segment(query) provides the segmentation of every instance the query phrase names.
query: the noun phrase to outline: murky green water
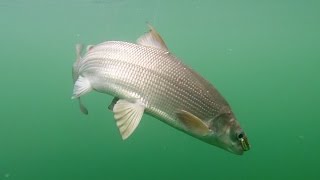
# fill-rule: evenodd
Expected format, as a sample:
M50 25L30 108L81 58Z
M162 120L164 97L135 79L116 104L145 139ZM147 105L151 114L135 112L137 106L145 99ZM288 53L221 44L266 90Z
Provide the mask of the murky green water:
M0 0L0 45L1 49L0 72L1 81L0 92L0 180L48 180L75 179L79 180L122 179L309 179L320 179L319 169L320 165L320 125L319 121L320 83L320 2L311 0L301 1L294 0L246 1L229 0L225 1L200 1L142 0L138 1L116 0L90 0L48 1ZM253 149L241 156L234 155L184 134L149 116L144 116L139 127L127 141L122 141L115 124L112 113L106 110L112 98L103 94L91 93L83 98L91 114L87 116L80 113L77 102L70 99L73 87L71 75L71 66L75 59L75 44L79 42L87 44L94 44L107 40L122 40L133 41L146 30L146 22L153 24L162 35L171 51L213 83L228 100L249 137Z

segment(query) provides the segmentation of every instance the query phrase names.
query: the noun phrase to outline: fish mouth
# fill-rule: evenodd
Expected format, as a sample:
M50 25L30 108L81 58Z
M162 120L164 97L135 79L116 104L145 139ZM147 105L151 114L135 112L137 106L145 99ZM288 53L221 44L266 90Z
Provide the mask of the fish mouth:
M250 150L250 145L248 141L247 137L242 137L237 141L240 143L234 143L231 147L227 148L227 150L235 154L239 155L243 155L244 152Z
M250 150L250 145L248 141L247 137L243 137L239 139L240 144L243 151L246 151Z

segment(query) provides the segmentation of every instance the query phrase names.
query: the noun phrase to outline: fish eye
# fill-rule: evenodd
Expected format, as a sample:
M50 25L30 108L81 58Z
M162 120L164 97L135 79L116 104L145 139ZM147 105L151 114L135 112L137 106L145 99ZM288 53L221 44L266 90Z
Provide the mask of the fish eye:
M237 137L239 139L245 138L244 137L244 133L242 132L238 134Z

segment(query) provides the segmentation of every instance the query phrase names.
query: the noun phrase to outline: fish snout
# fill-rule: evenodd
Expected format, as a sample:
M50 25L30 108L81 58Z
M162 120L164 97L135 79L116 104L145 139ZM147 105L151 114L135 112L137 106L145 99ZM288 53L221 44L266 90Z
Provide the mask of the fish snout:
M249 144L247 136L242 132L238 135L238 140L243 151L248 151L250 148L250 144Z

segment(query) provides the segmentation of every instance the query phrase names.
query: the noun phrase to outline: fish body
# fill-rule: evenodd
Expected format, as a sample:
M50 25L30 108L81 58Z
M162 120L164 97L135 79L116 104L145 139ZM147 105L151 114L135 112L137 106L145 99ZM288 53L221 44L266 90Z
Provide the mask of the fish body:
M160 36L151 26L150 31L139 38L136 43L125 42L121 41L108 41L89 47L83 57L81 57L78 49L78 59L74 65L73 70L73 75L75 84L74 89L73 98L77 98L93 90L114 96L115 98L108 108L113 111L118 126L123 139L127 138L131 135L138 125L144 113L149 114L178 129L199 139L237 154L241 154L250 148L246 136L234 116L228 103L212 85L170 52ZM85 108L79 100L82 111L86 112Z

